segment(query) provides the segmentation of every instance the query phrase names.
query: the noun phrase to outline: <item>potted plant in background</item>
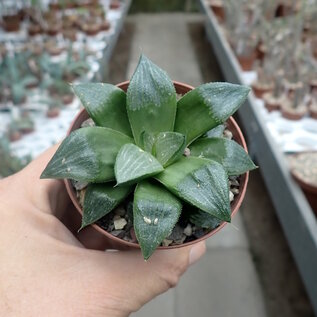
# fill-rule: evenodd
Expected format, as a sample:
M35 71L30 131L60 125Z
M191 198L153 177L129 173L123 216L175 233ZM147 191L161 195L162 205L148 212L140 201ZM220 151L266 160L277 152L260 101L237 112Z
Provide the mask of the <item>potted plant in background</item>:
M20 27L20 17L18 8L16 3L12 2L4 2L0 4L2 25L4 29L8 32L14 32L19 31Z
M58 100L48 99L43 102L43 103L47 105L46 117L51 119L56 118L60 115L61 102Z
M225 10L224 5L222 0L209 0L209 5L216 17L218 18L219 22L223 22L225 19Z
M265 105L266 109L270 112L276 110L280 110L282 106L285 99L283 82L284 74L283 70L278 70L275 75L274 77L273 84L273 91L263 94L263 98Z
M313 210L317 214L317 163L316 165L317 159L317 152L313 152L309 151L310 152L306 152L287 156L290 165L290 169L293 177L298 183L302 189L308 200Z
M38 80L35 76L31 75L26 72L28 66L27 63L26 56L22 54L16 54L12 52L8 52L4 58L0 66L0 82L9 99L16 105L20 105L25 102L28 94L28 88L34 87L38 84Z
M316 89L312 91L311 94L309 108L310 114L312 118L317 119L317 91Z
M252 84L252 89L254 93L257 98L262 98L264 94L273 91L272 75L274 72L273 66L269 59L265 59L264 64L263 62L263 67L258 67L257 70L257 78Z
M231 220L231 214L236 212L243 198L247 181L247 171L256 168L244 149L245 145L241 132L231 116L245 100L249 92L248 87L226 83L209 83L194 89L184 84L172 82L166 73L142 55L130 82L121 83L118 87L108 84L81 84L73 86L75 93L79 97L85 108L78 116L71 128L72 131L63 142L43 172L40 178L65 178L69 194L77 209L83 215L81 229L88 226L106 243L116 247L140 247L145 259L149 258L156 248L170 248L184 246L201 240L213 234ZM220 132L204 134L210 130L223 124L227 124L226 139ZM177 101L175 93L184 95ZM229 138L233 136L241 145Z
M246 7L243 6L243 1L227 1L225 4L225 8L226 18L225 20L229 38L229 42L233 49L236 55L241 67L243 71L248 71L252 70L257 54L256 47L258 46L259 40L258 35L256 31L257 26L260 20L260 10L251 11L254 13L251 15L249 14L250 10Z
M306 87L303 84L292 87L292 90L289 90L288 93L287 97L283 103L282 108L282 116L290 120L298 120L305 116L308 112L306 95L307 91Z

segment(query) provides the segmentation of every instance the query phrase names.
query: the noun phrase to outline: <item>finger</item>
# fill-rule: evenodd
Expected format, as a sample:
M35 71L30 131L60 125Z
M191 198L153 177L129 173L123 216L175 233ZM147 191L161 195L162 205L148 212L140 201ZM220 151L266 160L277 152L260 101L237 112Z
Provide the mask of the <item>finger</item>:
M89 252L93 267L95 268L87 270L94 272L93 277L97 283L98 292L103 295L103 301L108 308L110 304L117 305L115 298L120 300L120 307L124 310L127 315L133 311L137 310L156 296L166 291L177 284L181 275L185 272L189 265L194 263L204 254L206 249L205 242L200 242L193 246L170 250L157 250L146 263L143 259L140 250L136 250L121 252L108 252L104 253L90 250L84 250L81 252ZM111 284L110 297L106 297L109 292L109 285ZM87 253L85 257L87 260Z
M60 217L65 210L70 201L67 194L64 184L62 180L46 179L40 179L40 176L48 163L58 148L59 144L57 144L46 151L33 161L21 171L13 176L11 180L16 188L23 191L23 192L36 208L46 213L50 213Z

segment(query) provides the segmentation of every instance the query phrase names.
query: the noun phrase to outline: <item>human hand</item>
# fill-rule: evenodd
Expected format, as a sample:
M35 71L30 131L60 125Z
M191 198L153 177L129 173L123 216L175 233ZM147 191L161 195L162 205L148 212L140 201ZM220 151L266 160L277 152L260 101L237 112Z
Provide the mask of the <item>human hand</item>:
M180 277L186 270L190 263L197 261L205 252L205 243L201 242L191 247L169 250L159 250L145 263L139 250L112 252L105 252L86 249L80 243L59 219L72 207L62 181L56 180L40 180L40 174L57 148L53 147L18 173L0 181L0 316L35 317L41 316L82 317L120 317L127 316L161 293L176 285Z

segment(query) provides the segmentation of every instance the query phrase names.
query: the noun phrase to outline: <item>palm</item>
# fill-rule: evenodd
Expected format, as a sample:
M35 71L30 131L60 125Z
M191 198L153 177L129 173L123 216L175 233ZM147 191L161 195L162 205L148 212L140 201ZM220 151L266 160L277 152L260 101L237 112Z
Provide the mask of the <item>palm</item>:
M175 284L188 265L188 255L189 251L186 247L180 251L163 251L153 256L149 262L145 263L138 251L109 253L85 249L59 219L65 219L65 215L71 206L61 181L39 180L39 175L57 147L51 149L18 174L0 181L0 212L2 220L0 224L0 301L0 314L4 316L25 317L44 316L94 316L127 316L152 298ZM143 288L138 287L142 282Z

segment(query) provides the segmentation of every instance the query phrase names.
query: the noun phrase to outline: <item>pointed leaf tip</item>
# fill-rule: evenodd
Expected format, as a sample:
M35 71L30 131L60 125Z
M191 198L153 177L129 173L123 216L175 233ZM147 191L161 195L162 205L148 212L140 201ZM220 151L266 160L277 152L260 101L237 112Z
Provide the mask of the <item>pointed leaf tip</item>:
M190 145L191 156L202 157L216 161L223 165L229 175L239 175L243 174L248 171L257 168L249 156L243 148L237 143L235 141L224 138L201 138L192 143L191 147Z
M80 230L89 225L97 221L109 213L123 201L128 195L131 192L132 188L131 186L123 186L114 188L112 183L106 183L102 184L90 184L86 190L84 199L83 212L82 224Z
M152 183L147 181L143 181L137 185L135 192L133 209L134 227L137 239L140 245L144 259L148 260L155 250L161 243L172 231L180 216L182 206L179 200L171 193L158 183Z
M178 101L175 125L175 131L186 135L188 144L211 129L223 123L241 106L246 99L249 92L250 88L246 86L238 85L222 82L204 84L191 91L186 94Z
M182 134L175 132L160 132L156 137L153 147L153 152L156 157L161 164L165 167L170 165L174 162L178 160L183 155L186 145L186 137Z
M75 93L80 100L90 116L98 126L107 127L123 133L129 136L132 136L130 125L128 119L126 108L126 93L116 86L104 83L86 83L84 84L76 84L73 88Z
M165 71L164 71L143 55L141 55L138 65L131 79L127 93L127 110L128 116L135 141L138 146L142 146L141 134L145 131L148 133L155 133L167 131L173 131L176 112L176 93L173 83Z
M123 144L134 141L127 136L111 129L99 127L86 127L74 131L68 136L63 141L41 175L41 178L53 178L60 179L64 178L92 182L102 182L114 179L114 165L116 156Z
M164 170L163 166L159 163L157 159L149 153L145 151L133 144L127 144L121 148L117 156L115 164L115 174L118 185L135 183L139 180L158 174Z

